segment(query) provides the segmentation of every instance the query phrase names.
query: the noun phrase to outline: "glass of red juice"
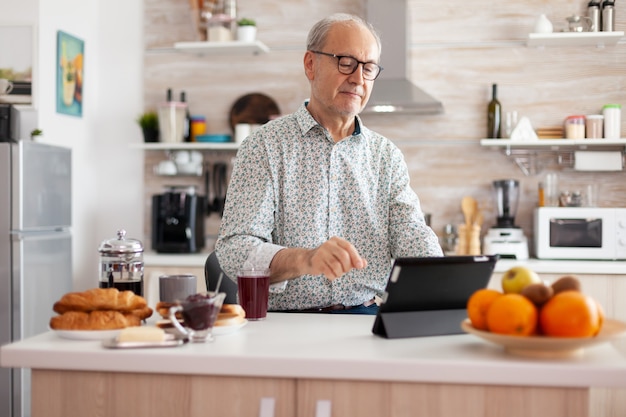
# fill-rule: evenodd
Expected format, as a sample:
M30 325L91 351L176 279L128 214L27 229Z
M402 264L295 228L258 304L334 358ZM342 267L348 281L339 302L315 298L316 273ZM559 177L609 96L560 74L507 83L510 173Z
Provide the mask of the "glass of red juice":
M246 319L251 320L264 320L266 317L268 306L269 289L270 279L270 269L243 269L238 272L237 277L239 303L246 313Z

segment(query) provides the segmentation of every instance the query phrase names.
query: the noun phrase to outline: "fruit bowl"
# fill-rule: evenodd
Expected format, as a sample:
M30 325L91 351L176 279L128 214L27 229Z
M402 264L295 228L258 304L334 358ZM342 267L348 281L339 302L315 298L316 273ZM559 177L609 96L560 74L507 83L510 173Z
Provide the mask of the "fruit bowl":
M577 338L537 336L512 336L494 333L475 329L471 324L470 320L466 319L461 324L461 328L466 332L472 334L492 343L503 346L508 353L516 355L540 358L560 358L573 356L581 354L584 348L590 346L611 341L626 334L626 323L616 320L606 319L599 334L595 337Z

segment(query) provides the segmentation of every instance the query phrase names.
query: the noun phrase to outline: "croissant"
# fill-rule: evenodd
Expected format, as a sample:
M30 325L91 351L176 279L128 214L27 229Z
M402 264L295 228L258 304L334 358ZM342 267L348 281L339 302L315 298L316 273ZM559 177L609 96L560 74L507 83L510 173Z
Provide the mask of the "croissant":
M50 323L51 328L57 330L109 330L120 329L133 326L140 326L141 322L140 318L132 314L126 314L116 311L94 311L90 312L70 311L51 318Z
M153 309L147 306L142 308L133 310L129 313L131 314L138 317L140 320L144 320L152 316L153 312Z
M145 308L147 304L144 298L135 294L131 291L120 291L115 288L95 288L82 292L74 292L65 294L61 299L54 304L53 309L57 313L62 314L69 311L77 311L88 312L98 310L111 310L123 312L128 312Z

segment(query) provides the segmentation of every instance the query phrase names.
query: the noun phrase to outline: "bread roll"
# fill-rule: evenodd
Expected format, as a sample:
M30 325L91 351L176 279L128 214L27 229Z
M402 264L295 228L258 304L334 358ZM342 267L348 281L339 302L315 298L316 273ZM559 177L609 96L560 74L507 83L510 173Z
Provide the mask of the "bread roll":
M162 318L167 319L169 319L169 314L170 308L181 304L177 303L161 302L158 302L156 306L156 311L157 309L158 314L160 314ZM177 312L176 315L177 318L182 319L182 312Z
M54 304L53 309L57 313L62 314L69 311L74 311L89 312L99 310L109 310L123 312L128 312L145 308L147 304L144 298L135 294L131 291L120 291L115 288L96 288L81 292L74 292L65 294L61 299Z
M130 313L124 314L117 311L107 310L109 311L94 311L90 312L74 311L70 311L51 318L50 323L51 328L57 330L109 330L120 329L128 327L141 325L141 320L136 316Z
M214 324L215 327L226 326L236 325L244 322L245 318L240 315L235 313L219 313L215 323Z
M220 313L228 313L240 315L243 318L245 318L245 312L241 305L237 304L223 304Z

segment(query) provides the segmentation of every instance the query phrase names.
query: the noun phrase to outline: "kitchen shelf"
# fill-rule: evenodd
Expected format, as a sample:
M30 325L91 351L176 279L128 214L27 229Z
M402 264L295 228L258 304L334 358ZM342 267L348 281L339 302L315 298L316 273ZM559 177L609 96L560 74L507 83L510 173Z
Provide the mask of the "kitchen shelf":
M624 147L626 150L626 137L619 139L541 139L529 141L504 139L480 139L481 146L507 148L528 148L537 149L554 148L552 149L564 148L573 149L571 148L586 149L592 147L598 147L602 148L611 147Z
M233 41L217 42L178 42L174 44L174 50L179 52L203 55L257 55L267 53L269 52L269 48L263 43L257 40L252 42Z
M541 170L540 158L543 157L555 158L559 165L574 166L574 152L577 150L586 150L612 151L619 150L623 156L626 152L626 138L620 139L541 139L529 141L502 139L480 139L480 146L501 150L502 153L513 160L521 171L527 176L536 173Z
M624 31L614 31L612 32L561 32L542 34L544 33L529 33L527 42L527 46L531 47L552 46L590 46L594 45L598 47L611 46L616 45L618 41L624 37Z
M229 142L194 142L168 143L159 142L157 143L147 143L131 144L130 146L135 149L152 150L163 150L167 151L186 150L216 150L227 151L231 150L236 151L239 147L239 143Z

